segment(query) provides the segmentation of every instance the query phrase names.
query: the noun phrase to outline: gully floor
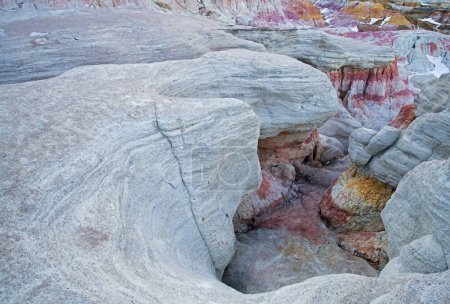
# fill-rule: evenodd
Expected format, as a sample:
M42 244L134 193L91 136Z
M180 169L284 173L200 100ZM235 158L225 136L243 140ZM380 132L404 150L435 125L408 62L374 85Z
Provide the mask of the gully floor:
M269 212L256 218L249 232L237 234L237 243L235 256L225 271L223 278L224 283L244 293L257 293L269 291L288 285L300 282L315 276L340 273L351 273L369 276L378 276L378 271L373 268L363 259L355 256L339 247L335 233L326 227L319 214L319 204L326 187L308 179L300 178L296 183L298 191L294 191L286 201ZM346 166L340 161L324 169L335 170L339 172L345 170Z

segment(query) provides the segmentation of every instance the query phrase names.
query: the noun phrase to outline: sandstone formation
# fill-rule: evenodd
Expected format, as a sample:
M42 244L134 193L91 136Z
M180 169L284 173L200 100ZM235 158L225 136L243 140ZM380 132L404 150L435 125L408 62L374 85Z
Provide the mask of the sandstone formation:
M345 114L346 110L364 126L372 128L379 129L395 117L403 106L412 102L415 94L408 86L400 76L398 71L394 53L389 49L382 47L358 43L353 40L331 35L318 30L287 30L281 31L252 29L250 30L239 30L235 32L238 37L250 40L264 45L268 51L287 55L312 65L326 72L330 78L345 108L331 121L332 127L322 129L325 135L333 136L338 135L345 138L355 129L350 126L354 125ZM340 132L336 134L336 123L343 125ZM343 140L342 144L346 144L346 140Z
M419 272L423 273L440 272L448 269L450 261L450 240L449 236L450 222L447 215L450 211L450 161L447 159L424 162L408 173L401 181L392 197L382 212L382 218L388 234L388 253L391 260L383 272L384 275L406 272Z
M263 295L245 296L222 284L215 277L230 256L234 236L230 217L239 202L238 198L258 185L256 146L259 128L258 120L248 105L235 99L162 97L151 85L162 83L165 78L159 79L157 73L181 62L168 62L154 65L100 66L79 68L49 80L1 86L2 100L2 230L3 249L2 260L2 302L106 302L110 303L139 302L178 302L203 303L210 298L217 302L270 303L293 301L293 292L304 301L325 299L342 284L346 287L338 300L359 294L358 299L374 299L399 288L412 280L437 287L449 273L428 277L416 276L382 279L345 275L325 277ZM251 52L221 52L223 62L232 63L234 57L246 56L251 64ZM215 55L195 60L191 71L204 68L205 62L213 63ZM231 161L223 156L230 154L245 156L247 168L239 158ZM287 58L272 55L274 67ZM231 177L240 184L230 189L227 180ZM190 162L199 160L204 161L203 171L193 170L201 166ZM219 164L222 174L220 179L215 169ZM227 128L226 137L220 130Z
M380 213L393 192L393 188L377 180L355 166L351 166L347 171L343 173L331 187L327 191L324 196L320 207L321 215L327 220L328 224L342 232L357 231L367 231L376 232L384 230L383 224L381 220Z
M449 125L450 113L449 109L439 113L431 113L423 115L413 121L409 127L401 132L396 142L391 146L385 150L373 156L366 166L377 179L396 187L402 177L416 166L421 163L428 160L443 159L447 158L450 153L450 127Z
M280 30L242 29L235 31L237 37L263 44L268 51L281 54L287 55L312 65L322 70L336 70L348 66L363 69L368 69L390 64L395 59L395 55L390 49L379 46L372 46L349 39L329 34L317 29L298 29Z
M446 109L450 109L450 73L448 73L443 75L439 78L424 79L425 77L416 76L416 77L412 79L414 86L419 87L421 91L420 92L414 102L418 105L418 109L414 114L418 116L428 113L433 112L433 113L440 112Z
M218 1L198 0L0 1L0 241L0 303L347 303L450 303L449 232L450 113L448 108L450 80L450 49L448 4L445 0L376 1L318 0Z
M221 25L204 18L173 15L164 15L151 11L125 10L90 10L81 14L55 14L48 16L43 13L43 17L20 20L16 20L0 25L2 43L0 47L0 83L13 83L52 77L79 66L97 64L107 64L146 63L180 59L189 59L198 57L210 51L239 48L263 51L264 47L251 42L238 39L220 30Z

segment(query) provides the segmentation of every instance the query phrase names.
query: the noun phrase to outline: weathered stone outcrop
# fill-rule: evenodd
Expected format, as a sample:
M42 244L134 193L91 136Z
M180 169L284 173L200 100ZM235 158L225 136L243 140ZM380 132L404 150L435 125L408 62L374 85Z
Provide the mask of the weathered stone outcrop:
M426 73L433 74L437 77L445 73L449 73L450 63L450 40L449 36L434 32L421 30L415 30L413 31L391 31L369 32L351 32L343 33L335 32L336 34L362 41L369 42L375 45L391 47L396 54L401 76L417 73Z
M285 55L292 57L326 71L337 70L347 66L362 69L369 69L387 65L391 63L395 60L395 54L388 48L377 46L373 46L353 40L329 34L317 29L297 29L281 30L241 29L234 32L237 37L263 44L268 51Z
M13 83L53 77L78 66L113 63L117 64L146 63L195 58L208 52L236 48L264 51L264 46L236 38L220 29L222 25L201 17L162 14L148 10L112 10L93 9L80 13L49 14L45 12L40 13L41 18L28 18L8 21L7 16L1 26L0 65L0 83Z
M415 102L417 105L417 110L415 114L418 116L422 115L426 113L435 113L440 112L446 109L450 109L450 73L447 73L436 79L434 77L428 80L425 80L424 77L417 76L411 79L415 87L419 87L421 91L416 97Z
M394 186L396 186L405 174L421 163L428 160L443 159L447 158L450 153L450 111L448 110L438 113L431 113L423 115L413 121L407 129L402 130L396 142L391 146L385 150L373 156L366 166L373 176L379 180Z
M99 66L78 68L53 79L20 84L0 86L2 117L1 205L2 271L4 275L1 301L47 303L51 301L91 303L158 302L176 302L203 303L209 299L220 302L261 303L291 302L292 291L303 300L320 297L328 298L331 291L344 284L343 299L356 293L365 299L374 299L401 286L414 278L425 284L426 277L412 276L395 279L381 279L347 275L325 277L264 295L244 296L215 279L216 271L226 264L233 241L231 215L239 202L238 198L258 185L258 166L256 150L259 127L257 118L249 106L235 99L162 97L150 87L165 80L157 77L158 71L181 62L169 62L164 64L121 66ZM198 69L214 60L208 56L194 62L192 69ZM233 61L233 52L223 52L222 60L228 68ZM238 159L223 158L231 153L245 156L246 166ZM231 189L224 182L230 179L243 182ZM429 277L433 285L437 284L443 275ZM215 168L220 165L221 180ZM283 62L287 59L271 55ZM361 286L366 292L361 296Z
M323 198L320 207L320 211L323 218L326 219L328 224L340 232L359 231L380 231L384 229L380 213L393 192L393 188L377 180L362 170L352 165L348 170L341 175L334 184L328 189Z
M384 268L388 261L387 250L387 235L385 231L376 232L372 231L364 231L360 232L356 232L343 234L339 235L339 246L343 249L350 252L354 255L365 259L376 269L380 270Z
M364 126L376 129L380 129L396 116L402 107L413 102L415 94L408 86L400 76L395 59L395 55L391 49L357 42L351 39L344 39L338 36L331 35L319 30L291 30L277 31L252 29L235 31L237 37L250 40L264 45L268 51L281 54L287 55L312 65L326 72L341 99L346 111L354 118ZM341 129L340 137L347 137L354 129L343 113L333 118L332 124L339 123L345 127ZM330 127L323 129L325 135L333 136L336 131L329 131ZM343 144L347 144L344 139Z
M187 0L182 2L175 0L160 0L156 1L148 0L104 0L100 1L94 0L52 0L48 1L36 0L29 2L24 1L20 2L4 0L0 3L0 7L5 9L23 11L38 11L48 9L87 8L93 9L98 8L134 8L158 10L167 13L174 12L184 14L198 14L214 19L229 23L233 23L263 27L272 26L293 26L298 25L324 27L325 23L319 9L310 1L306 0L289 0L285 1L277 0L264 1L258 0L245 1L233 0L229 1Z
M440 272L448 269L450 262L450 222L448 218L450 211L450 159L424 162L408 173L401 181L392 197L382 212L382 218L388 234L388 253L391 260L383 272L384 275L407 272L419 272L423 273Z
M387 65L368 69L360 69L352 67L344 67L338 70L333 70L327 73L339 94L344 106L355 119L360 122L363 126L378 130L387 124L390 120L394 119L402 107L413 102L415 94L404 81L400 78L396 61Z

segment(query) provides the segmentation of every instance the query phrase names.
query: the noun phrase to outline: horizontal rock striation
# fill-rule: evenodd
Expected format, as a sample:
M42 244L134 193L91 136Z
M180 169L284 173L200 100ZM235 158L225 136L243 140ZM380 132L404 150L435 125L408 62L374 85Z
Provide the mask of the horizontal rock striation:
M395 55L391 49L366 44L362 44L351 39L343 39L338 36L331 35L318 30L291 30L277 31L252 29L235 31L237 37L250 40L257 43L263 44L268 51L287 55L312 65L326 72L334 86L345 108L330 122L330 126L323 127L321 130L325 135L342 137L344 146L346 143L346 139L358 124L352 122L350 118L345 116L345 111L349 112L361 125L375 129L380 129L396 116L402 107L413 102L415 93L400 76L395 59ZM343 134L336 133L336 124L340 125L339 131Z
M264 45L268 51L289 56L312 65L324 71L332 70L336 70L346 66L363 69L368 69L390 64L395 60L395 53L387 47L373 46L353 40L329 34L317 29L266 30L256 29L241 29L232 31L237 37L255 42Z
M396 142L385 150L374 155L366 165L372 175L379 180L396 187L402 177L416 166L425 161L430 160L446 159L450 153L450 128L449 123L450 115L450 111L446 110L439 113L431 113L423 115L413 121L408 128L402 130Z

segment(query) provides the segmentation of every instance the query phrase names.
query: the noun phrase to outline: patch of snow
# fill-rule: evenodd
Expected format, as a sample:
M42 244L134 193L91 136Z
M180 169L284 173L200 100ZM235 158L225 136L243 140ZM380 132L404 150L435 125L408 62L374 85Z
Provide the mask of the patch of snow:
M388 16L384 18L380 26L382 26L386 23L391 20L391 16Z
M330 21L332 20L332 17L328 17L327 15L332 12L332 11L327 8L324 8L320 10L321 15L323 16L324 20L327 25L330 25Z
M433 70L429 72L438 78L440 78L441 75L447 73L449 73L450 71L449 67L442 63L443 59L443 57L441 56L437 57L431 56L427 54L428 55L426 55L429 61L434 64L435 67L434 70Z
M424 6L429 6L432 4L425 3L422 1L420 1L421 5Z
M424 19L419 19L419 20L428 22L434 24L438 26L441 26L442 24L438 22L431 18L422 18Z
M360 32L359 31L357 26L352 26L354 27L350 28L350 31L356 32Z
M44 37L48 35L48 33L36 32L32 32L30 35L30 37L35 37L40 38Z
M371 18L371 19L369 23L371 25L372 25L381 19L379 18Z

